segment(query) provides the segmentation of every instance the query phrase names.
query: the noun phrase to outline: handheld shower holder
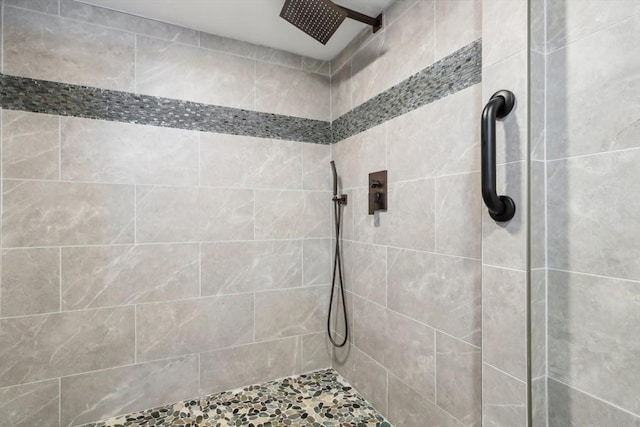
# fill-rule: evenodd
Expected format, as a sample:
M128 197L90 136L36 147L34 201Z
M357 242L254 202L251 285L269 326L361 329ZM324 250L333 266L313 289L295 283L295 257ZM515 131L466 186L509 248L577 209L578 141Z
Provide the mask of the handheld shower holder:
M346 194L341 194L343 195L339 195L333 196L333 201L336 202L341 205L347 205L347 203L348 199Z

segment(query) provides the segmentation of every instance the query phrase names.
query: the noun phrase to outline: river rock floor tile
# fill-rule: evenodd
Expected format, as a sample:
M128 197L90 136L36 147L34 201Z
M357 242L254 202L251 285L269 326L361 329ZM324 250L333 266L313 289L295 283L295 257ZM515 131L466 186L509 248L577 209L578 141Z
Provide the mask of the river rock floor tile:
M382 427L392 427L387 421L333 369L326 369L306 374L299 375L233 390L218 393L195 400L184 401L113 418L106 421L87 425L93 427L101 427L142 426L146 427L165 426L215 427L232 426L267 427L289 426L338 427L354 426L359 427L377 426Z

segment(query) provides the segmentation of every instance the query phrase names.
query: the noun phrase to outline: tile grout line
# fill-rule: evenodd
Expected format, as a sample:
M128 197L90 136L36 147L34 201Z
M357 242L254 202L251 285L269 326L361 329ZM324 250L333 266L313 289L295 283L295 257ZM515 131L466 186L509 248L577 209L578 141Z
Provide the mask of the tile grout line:
M58 377L58 425L61 427L62 425L61 418L62 420L62 398L61 387L62 377Z
M137 329L138 331L137 324L137 316L138 318L137 309L138 304L134 304L133 306L134 310L134 364L138 364L138 352L137 333Z
M434 361L434 402L437 406L441 407L438 404L438 393L437 378L437 345L438 347L437 340L437 333L435 329L434 328L433 335L433 339L434 347L433 351Z
M547 41L548 33L548 5L546 0L543 3L543 60L543 74L544 84L543 89L544 93L543 116L543 191L544 215L544 244L543 248L544 252L544 289L545 293L544 298L544 343L545 347L544 358L544 401L545 427L549 427L549 394L548 390L549 376L549 268L549 250L548 246L549 240L549 223L548 192L548 162L547 164L548 151L547 147L548 141L548 104L549 100L548 91L548 75L547 71L548 67Z
M58 271L59 277L59 312L63 312L62 308L63 304L62 280L63 276L62 265L62 247L58 247L58 263L59 273Z
M528 384L527 383L526 381L519 378L503 370L488 362L484 361L482 361L482 363L503 374L511 378L512 379L517 381L524 385ZM525 404L526 406L526 401Z

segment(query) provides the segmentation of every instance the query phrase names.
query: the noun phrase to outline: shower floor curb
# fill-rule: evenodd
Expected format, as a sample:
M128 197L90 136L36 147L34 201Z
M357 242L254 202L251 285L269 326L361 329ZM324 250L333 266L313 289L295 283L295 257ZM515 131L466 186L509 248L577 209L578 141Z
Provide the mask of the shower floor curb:
M217 393L197 399L183 401L112 418L98 423L85 424L84 427L99 427L142 426L146 427L165 426L221 426L247 426L251 427L304 426L324 427L343 426L365 426L392 427L388 421L333 369L330 368Z

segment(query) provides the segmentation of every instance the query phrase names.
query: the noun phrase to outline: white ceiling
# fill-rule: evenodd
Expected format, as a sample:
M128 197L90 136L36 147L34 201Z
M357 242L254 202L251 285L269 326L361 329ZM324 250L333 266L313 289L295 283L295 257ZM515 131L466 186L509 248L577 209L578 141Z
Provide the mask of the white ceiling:
M345 21L325 46L321 44L283 19L278 16L285 0L81 0L83 2L123 12L202 31L247 42L271 47L313 58L324 60L333 59L366 25L350 19ZM336 0L335 3L375 17L394 0Z

